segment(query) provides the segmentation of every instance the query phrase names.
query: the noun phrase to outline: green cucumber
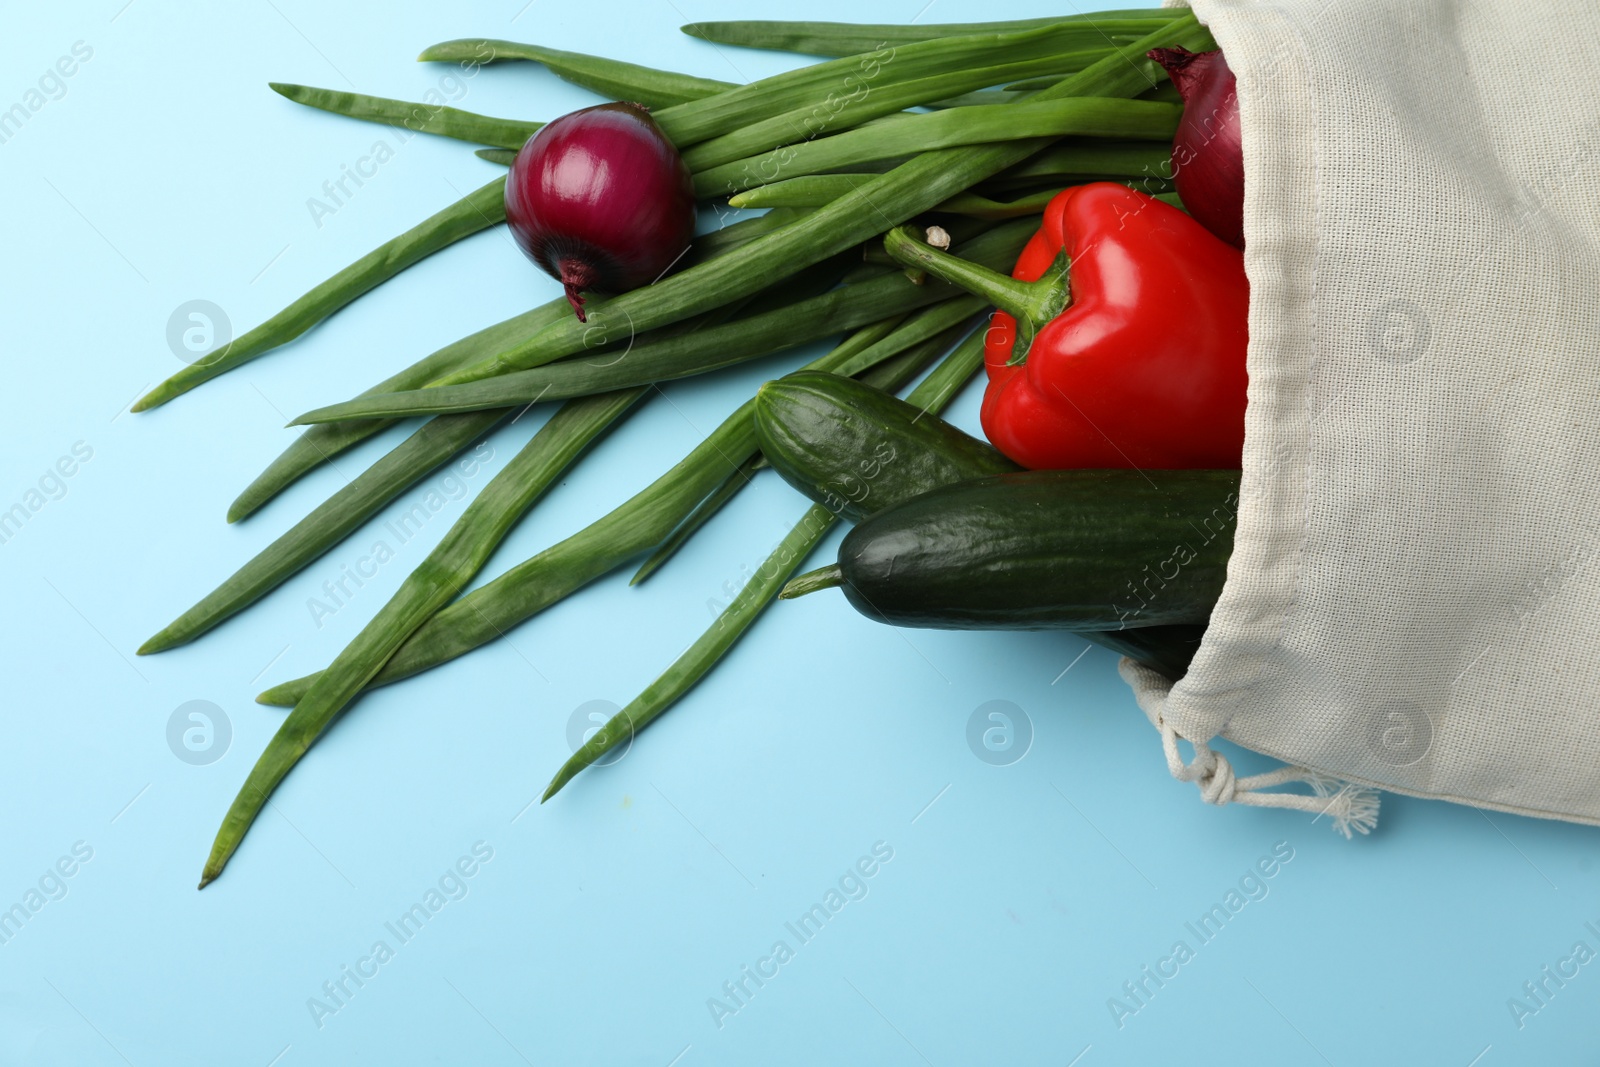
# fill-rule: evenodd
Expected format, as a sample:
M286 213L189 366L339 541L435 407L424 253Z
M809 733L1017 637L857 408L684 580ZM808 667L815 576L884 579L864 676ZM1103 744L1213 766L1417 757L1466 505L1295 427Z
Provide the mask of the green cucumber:
M1232 544L1240 474L1236 471L1070 470L993 475L934 490L864 520L843 539L836 565L795 579L795 593L841 584L848 600L863 614L899 626L958 629L1052 629L1125 631L1140 627L1205 624L1222 588Z
M754 402L756 434L764 456L787 482L808 497L854 523L937 488L984 475L1014 472L1019 469L992 447L918 408L859 381L821 372L804 371L765 384ZM1182 678L1205 630L1202 625L1170 625L1107 631L1082 631L1079 635L1134 659L1171 678Z
M859 381L824 372L802 371L762 385L755 402L755 428L760 448L779 475L806 496L853 523L935 488L982 475L1019 470L993 447L917 407Z
M1138 627L1122 630L1079 631L1079 636L1137 661L1176 682L1186 674L1207 628L1202 624L1173 624L1175 625Z

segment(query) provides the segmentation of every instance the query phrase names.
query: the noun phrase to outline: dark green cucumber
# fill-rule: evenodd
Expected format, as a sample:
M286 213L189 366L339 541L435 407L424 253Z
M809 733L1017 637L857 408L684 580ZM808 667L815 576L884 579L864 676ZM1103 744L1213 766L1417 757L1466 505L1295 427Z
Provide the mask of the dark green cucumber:
M763 385L755 400L755 428L761 450L781 477L805 495L850 522L857 522L927 491L973 477L1019 470L993 447L917 407L859 381L823 372L801 371Z
M854 523L940 487L989 474L1016 472L1018 468L993 448L943 420L857 380L807 370L764 385L755 402L756 436L767 459L788 483L813 500ZM1202 625L1171 625L1102 632L1085 630L1079 635L1135 659L1175 680L1184 674L1205 630Z
M1238 471L1075 470L993 475L934 490L862 521L842 541L837 566L796 580L804 588L841 583L848 599L861 613L899 626L963 629L1028 629L1113 630L1206 622L1221 590L1232 545L1239 478Z
M1175 624L1162 626L1149 626L1118 630L1079 631L1079 636L1139 662L1174 681L1181 679L1186 673L1206 631L1204 624Z

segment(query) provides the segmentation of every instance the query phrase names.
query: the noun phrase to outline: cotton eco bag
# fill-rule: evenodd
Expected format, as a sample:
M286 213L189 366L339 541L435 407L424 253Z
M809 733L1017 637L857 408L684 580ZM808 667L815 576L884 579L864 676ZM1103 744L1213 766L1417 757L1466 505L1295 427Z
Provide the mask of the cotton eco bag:
M1190 673L1175 685L1125 659L1121 671L1161 733L1172 773L1198 783L1205 800L1325 810L1339 829L1367 831L1376 815L1375 787L1529 815L1600 824L1600 252L1600 89L1584 58L1600 54L1600 5L1588 0L1192 0L1237 73L1245 164L1245 264L1251 287L1248 408L1236 537L1226 584ZM1208 742L1220 736L1287 763L1279 773L1240 780ZM1310 782L1317 797L1262 790L1298 779Z

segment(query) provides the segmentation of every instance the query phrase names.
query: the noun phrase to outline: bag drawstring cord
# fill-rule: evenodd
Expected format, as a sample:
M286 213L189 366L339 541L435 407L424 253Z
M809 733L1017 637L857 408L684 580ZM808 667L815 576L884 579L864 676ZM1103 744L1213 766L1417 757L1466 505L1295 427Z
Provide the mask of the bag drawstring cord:
M1190 740L1195 757L1186 764L1178 748L1179 734L1159 713L1154 722L1161 735L1169 772L1176 780L1196 782L1204 802L1220 806L1231 803L1298 810L1331 818L1333 829L1349 840L1353 833L1368 834L1376 826L1380 803L1378 790L1328 777L1304 767L1286 766L1263 774L1238 778L1226 757L1203 741ZM1305 782L1313 793L1273 792L1263 791L1294 782Z

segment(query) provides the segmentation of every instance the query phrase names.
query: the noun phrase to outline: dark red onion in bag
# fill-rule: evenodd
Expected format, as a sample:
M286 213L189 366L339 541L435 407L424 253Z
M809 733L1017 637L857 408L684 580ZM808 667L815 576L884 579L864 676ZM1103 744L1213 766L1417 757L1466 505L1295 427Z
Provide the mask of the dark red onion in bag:
M580 321L586 321L581 290L615 294L650 283L670 268L692 241L695 223L695 202L691 174L676 149L641 104L609 103L574 111L545 125L524 144L510 169L505 192L506 217L518 245L542 269L560 281Z
M1184 111L1174 142L1172 162L1177 191L1189 213L1216 236L1242 250L1244 243L1242 220L1244 178L1236 80L1221 51L1193 53L1181 48L1154 49L1146 55L1165 69L1184 101Z

